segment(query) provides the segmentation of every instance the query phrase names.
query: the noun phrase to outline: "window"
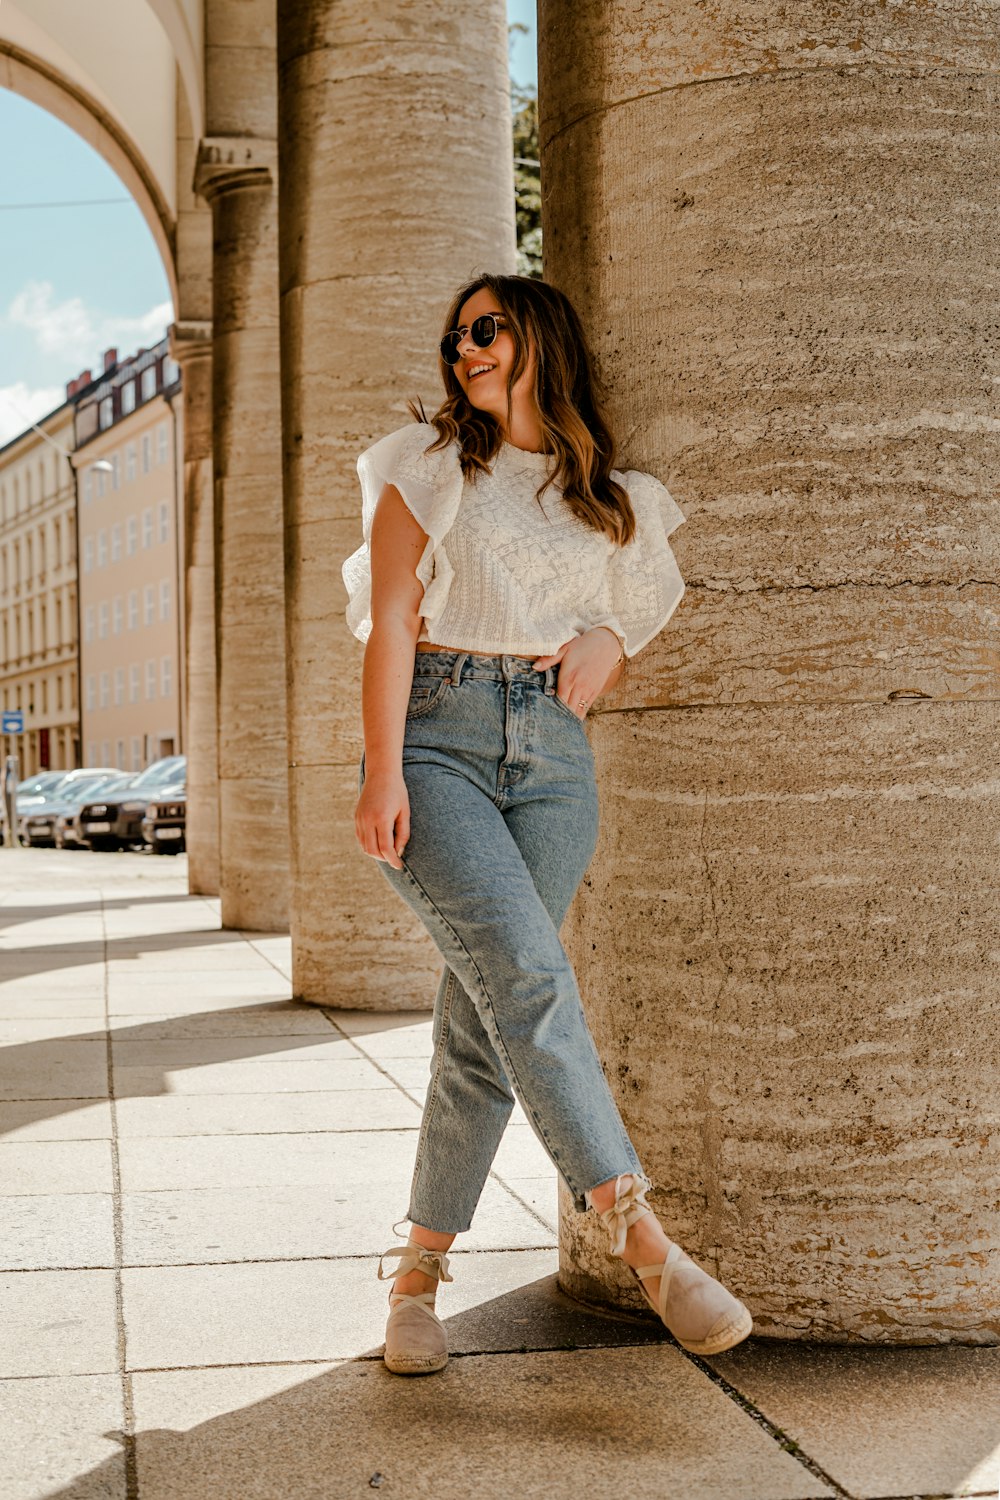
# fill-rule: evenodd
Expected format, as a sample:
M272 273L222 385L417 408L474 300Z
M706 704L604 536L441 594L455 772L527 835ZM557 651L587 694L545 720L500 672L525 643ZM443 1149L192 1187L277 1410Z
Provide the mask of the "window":
M148 626L154 623L155 617L155 590L153 584L145 585L144 592L144 624Z
M134 381L130 380L121 386L121 409L123 416L131 413L135 408L136 402Z
M98 633L100 639L106 639L108 635L109 623L109 605L107 601L102 601L99 606L98 620L99 618Z
M110 698L110 672L106 670L100 673L100 707L105 708L109 706Z
M97 534L97 567L104 567L107 563L108 556L107 539L107 532L102 528Z
M116 596L113 605L113 632L116 636L122 634L124 612L122 596Z
M99 426L101 430L105 430L113 424L114 416L114 405L112 396L107 396L99 402Z
M141 444L142 450L142 473L145 474L149 473L151 466L151 435L147 433L142 436Z
M116 743L116 758L115 765L121 769L125 770L125 743L124 739L118 739Z
M121 559L122 551L122 529L120 523L115 523L111 529L111 561L116 562Z
M159 424L157 430L157 463L162 464L167 462L168 454L168 423L165 421Z
M97 742L88 742L88 747L87 760L90 765L96 765L98 761L98 746Z
M153 533L154 529L153 520L153 512L151 507L146 507L143 512L143 537L142 544L144 548L150 547L153 542Z
M126 545L127 555L134 555L137 550L138 544L138 521L136 516L132 515L127 518L126 529Z
M155 659L148 659L146 665L146 696L147 700L155 699L156 694L157 678L156 663Z
M139 615L138 596L138 590L130 590L128 597L128 629L131 630L137 628Z
M141 742L139 736L133 736L131 741L132 757L132 770L137 772L142 770L142 755Z
M139 701L140 695L140 668L138 663L132 663L129 669L129 699L130 703L135 703Z
M162 543L168 542L170 535L170 513L169 502L162 500L159 504L159 541Z
M167 697L171 696L172 690L172 657L168 656L163 656L161 664L161 697Z
M56 712L62 712L63 708L63 678L62 674L58 674L56 678Z
M160 617L161 621L167 621L170 617L170 597L171 591L169 579L162 579L160 585Z
M124 702L125 698L125 673L123 667L117 667L115 671L114 694L114 701L117 706L121 706Z
M82 490L83 502L87 504L91 503L93 496L93 476L91 470L87 469L84 473Z
M162 384L165 387L175 384L180 378L180 368L177 362L168 355L164 357L162 373Z
M94 639L95 625L95 609L93 605L87 605L85 613L85 641L89 643Z
M141 379L141 392L142 400L145 401L154 396L156 392L156 368L155 363L142 370Z
M135 442L130 442L126 444L125 453L125 475L126 481L133 481L136 477L136 463L137 455Z
M98 499L103 498L106 490L106 474L104 470L95 470L96 476L96 493Z
M116 452L110 459L112 466L111 482L112 490L116 491L120 489L121 485L121 468L120 455Z
M110 741L102 741L102 751L101 764L107 766L110 759Z

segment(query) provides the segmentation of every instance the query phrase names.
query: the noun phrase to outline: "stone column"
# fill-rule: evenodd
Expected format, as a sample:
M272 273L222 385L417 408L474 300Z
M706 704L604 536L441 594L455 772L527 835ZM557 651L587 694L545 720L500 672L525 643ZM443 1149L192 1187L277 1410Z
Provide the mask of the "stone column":
M219 805L220 829L219 868L222 926L279 931L287 927L288 837L284 665L284 610L278 355L276 157L274 142L254 137L216 137L201 142L196 173L196 189L210 204L213 215L213 433Z
M995 349L996 131L1000 42L993 13L970 4L889 8L659 4L652 0L541 0L540 83L546 273L575 299L596 343L625 465L663 478L689 519L674 540L689 592L671 626L637 661L591 728L604 799L602 843L572 918L572 947L595 1036L670 1232L747 1298L761 1334L897 1343L1000 1340L1000 1237L995 1062L998 1039L998 733ZM561 1280L576 1293L638 1306L595 1224L563 1212Z
M334 1005L382 1010L431 1004L440 963L427 938L355 843L353 825L361 744L359 673L363 650L345 626L341 562L360 543L360 500L355 458L376 438L408 421L406 399L420 393L430 413L443 398L435 353L449 297L477 269L514 270L515 258L506 14L501 0L476 0L458 10L440 0L416 0L404 6L384 0L350 0L333 8L323 0L295 0L280 7L278 28L281 173L281 310L286 514L290 795L291 800L293 981L296 995Z
M187 770L187 810L186 833L189 891L194 894L218 894L219 887L218 744L216 690L214 529L212 497L212 437L211 324L174 324L170 331L170 351L182 370L183 434L184 555L183 559L185 639L184 679Z

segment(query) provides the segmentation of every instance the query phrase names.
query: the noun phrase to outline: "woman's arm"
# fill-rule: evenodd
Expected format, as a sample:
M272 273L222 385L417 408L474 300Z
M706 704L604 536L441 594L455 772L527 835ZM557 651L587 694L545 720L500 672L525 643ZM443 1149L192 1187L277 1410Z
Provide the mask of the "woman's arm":
M409 837L409 802L402 771L402 752L406 710L412 680L416 641L420 630L423 589L415 570L428 539L410 512L396 487L386 484L377 503L370 540L372 584L371 605L372 629L366 646L362 678L362 711L365 751L365 780L355 815L356 835L365 853L402 869L401 855Z

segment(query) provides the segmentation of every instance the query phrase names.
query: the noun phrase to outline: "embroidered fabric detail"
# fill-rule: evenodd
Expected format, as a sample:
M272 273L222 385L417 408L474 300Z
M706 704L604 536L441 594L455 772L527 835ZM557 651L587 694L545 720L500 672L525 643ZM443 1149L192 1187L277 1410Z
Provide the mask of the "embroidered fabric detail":
M685 587L667 538L685 518L661 482L639 471L614 471L614 477L626 487L637 515L637 536L623 549L575 517L555 484L535 498L548 473L549 457L503 444L490 473L464 481L455 444L434 453L426 451L437 435L429 424L413 423L381 439L358 458L362 493L362 546L347 559L342 569L349 596L347 623L362 642L371 634L370 538L375 508L384 484L393 483L428 539L415 571L423 589L421 638L443 646L488 652L535 655L552 653L574 636L596 626L607 626L621 638L626 656L634 655L665 626L683 595Z

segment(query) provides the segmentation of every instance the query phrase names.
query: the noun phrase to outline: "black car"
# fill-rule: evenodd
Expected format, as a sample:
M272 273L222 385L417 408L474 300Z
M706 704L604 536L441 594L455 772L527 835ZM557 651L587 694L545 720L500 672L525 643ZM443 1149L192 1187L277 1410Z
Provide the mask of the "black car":
M143 843L142 821L151 798L184 775L186 767L186 756L176 755L155 762L128 782L127 786L113 795L95 797L81 807L75 824L77 836L93 850L118 850Z
M164 789L149 805L141 826L144 839L151 847L154 854L177 854L185 849L186 809L186 784L180 783L172 788Z

